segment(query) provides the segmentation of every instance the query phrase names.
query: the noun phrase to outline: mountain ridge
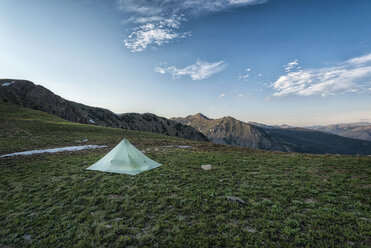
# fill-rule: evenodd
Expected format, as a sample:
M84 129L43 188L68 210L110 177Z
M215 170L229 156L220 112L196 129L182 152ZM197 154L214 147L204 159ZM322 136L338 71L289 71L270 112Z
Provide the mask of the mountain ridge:
M211 141L217 143L260 149L282 151L291 151L290 148L280 143L273 138L268 136L265 131L258 127L238 120L230 116L228 116L216 119L211 119L202 114L198 114L194 115L190 115L184 118L180 117L170 118L183 124L190 125L205 135Z
M174 121L152 114L125 113L121 114L116 114L107 109L85 105L64 99L43 86L34 84L33 82L27 80L9 79L0 79L0 100L8 102L25 107L40 110L60 117L66 120L86 124L98 125L108 127L120 128L134 130L151 132L180 137L193 140L204 141L209 141L205 136L190 126L182 125Z
M330 133L345 137L358 139L363 140L371 141L371 123L365 122L356 122L354 123L344 123L325 125L309 126L306 128L329 133Z
M273 126L251 122L244 122L228 116L216 119L209 119L201 118L202 114L190 115L186 117L176 117L171 119L193 127L208 137L210 141L217 143L270 150L299 152L302 153L313 153L322 154L327 153L340 154L358 154L367 155L371 154L371 142L350 138L306 128L300 127L292 127L288 125L277 125ZM249 139L249 142L244 141Z

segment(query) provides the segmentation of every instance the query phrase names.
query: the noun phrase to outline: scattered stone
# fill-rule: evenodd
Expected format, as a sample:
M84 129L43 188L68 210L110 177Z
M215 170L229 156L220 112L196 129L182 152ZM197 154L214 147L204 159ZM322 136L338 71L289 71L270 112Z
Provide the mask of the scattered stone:
M206 164L208 165L203 165L200 167L204 170L212 170L212 165L210 164Z
M155 153L156 152L160 150L157 148L154 149Z
M256 231L257 230L252 227L248 226L246 226L246 230L250 233L255 233Z
M32 242L33 241L31 235L26 234L22 236L23 239L28 242Z
M81 143L85 143L89 141L87 140L89 139L85 138L81 140Z
M104 226L108 229L111 229L112 227L113 226L108 224Z
M363 220L367 221L371 219L368 218L362 217L358 219Z
M355 242L348 241L347 244L351 246L354 246L355 244Z
M109 193L108 198L121 200L122 198L123 200L124 196L119 194L110 194Z
M119 218L114 218L113 221L120 221L124 219L125 218L117 217Z
M304 202L307 203L315 203L318 201L312 198L307 198L309 199L305 199Z
M232 201L236 201L242 204L246 204L246 202L242 199L237 197L231 196L227 196L227 200Z

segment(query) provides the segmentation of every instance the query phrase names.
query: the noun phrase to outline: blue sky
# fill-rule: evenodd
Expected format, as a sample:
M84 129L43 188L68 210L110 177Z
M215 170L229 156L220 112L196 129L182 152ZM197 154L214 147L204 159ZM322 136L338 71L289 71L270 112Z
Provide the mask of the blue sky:
M0 5L0 78L16 78L27 79L44 86L67 99L94 106L104 107L118 113L127 112L151 112L164 117L184 116L201 112L210 117L215 118L229 115L242 120L274 124L307 125L362 121L371 121L371 14L371 1L365 0L302 1L292 0L186 0L182 1L164 0L64 0L1 0Z

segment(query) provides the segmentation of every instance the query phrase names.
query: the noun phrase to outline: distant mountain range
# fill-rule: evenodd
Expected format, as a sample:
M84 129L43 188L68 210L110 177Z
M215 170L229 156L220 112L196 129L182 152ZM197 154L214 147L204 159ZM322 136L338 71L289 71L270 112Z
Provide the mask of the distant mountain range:
M22 106L39 110L55 115L67 120L80 123L127 129L151 132L180 137L193 140L202 141L209 141L202 133L196 131L192 126L183 125L174 121L148 113L144 114L133 113L121 114L116 114L109 110L85 105L66 100L40 85L36 85L30 81L9 79L0 79L0 100L8 102Z
M322 126L313 126L307 127L307 128L315 130L334 134L350 138L365 140L371 141L371 123L367 122L359 122L355 123L349 123L337 124Z
M297 128L286 125L273 126L252 122L247 123L231 117L225 117L217 119L211 119L200 113L182 118L181 117L168 119L149 113L144 114L134 113L116 114L109 110L85 105L64 99L44 87L25 80L0 79L0 100L26 107L40 110L58 116L67 120L80 123L150 132L200 141L211 141L215 143L269 150L289 152L314 153L354 154L367 155L371 154L371 142L367 141L370 137L370 126L365 123L359 124L342 124L327 126L320 126L305 128ZM353 138L342 137L348 136Z
M278 126L271 126L252 122L248 123L237 120L231 117L225 117L217 119L211 119L200 113L195 115L191 115L183 118L182 117L172 118L171 119L190 126L201 132L212 141L218 143L231 145L244 146L261 149L284 151L290 151L304 153L319 153L348 154L357 154L366 155L371 154L371 142L356 139L348 138L324 132L303 128L297 128L286 125Z

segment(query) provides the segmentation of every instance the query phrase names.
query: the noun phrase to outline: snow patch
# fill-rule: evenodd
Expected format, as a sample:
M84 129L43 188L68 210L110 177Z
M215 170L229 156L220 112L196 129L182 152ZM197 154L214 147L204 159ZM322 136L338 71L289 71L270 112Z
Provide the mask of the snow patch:
M22 156L38 154L47 153L55 153L67 151L78 151L88 149L92 149L105 148L108 146L102 145L104 146L94 145L86 145L82 146L75 146L56 148L40 150L33 150L29 151L19 152L8 154L1 155L0 158L18 156Z
M89 122L95 124L95 121L91 119L90 118Z
M170 148L190 148L193 146L181 146L177 145L179 146L175 145L166 145L168 146L163 146L161 147Z
M12 82L4 83L3 82L2 87L6 87L10 85L16 83L14 81L10 81Z

